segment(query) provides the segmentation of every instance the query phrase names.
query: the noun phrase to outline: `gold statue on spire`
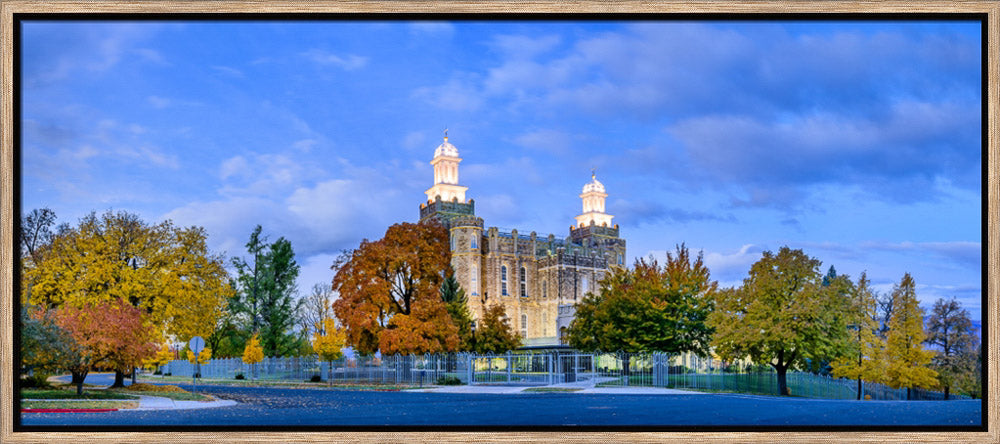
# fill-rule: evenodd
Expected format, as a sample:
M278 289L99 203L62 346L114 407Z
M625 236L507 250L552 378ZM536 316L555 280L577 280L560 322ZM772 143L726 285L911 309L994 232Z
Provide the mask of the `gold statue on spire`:
M596 179L596 167L592 167L592 180L595 179Z
M445 128L444 131L444 139L447 140L448 138L448 128Z

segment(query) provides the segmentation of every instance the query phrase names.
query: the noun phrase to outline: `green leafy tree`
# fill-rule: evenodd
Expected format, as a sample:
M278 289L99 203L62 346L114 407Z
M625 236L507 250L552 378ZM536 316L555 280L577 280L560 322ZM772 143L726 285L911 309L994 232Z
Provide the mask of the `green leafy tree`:
M846 322L849 309L844 298L838 297L845 284L823 286L819 271L820 262L798 250L782 247L777 254L767 251L751 268L741 287L717 292L715 311L709 315L709 325L717 329L712 341L717 354L724 360L736 360L749 357L755 362L769 364L776 370L779 394L789 396L786 377L789 368L809 368L811 363L833 360L847 352L848 335Z
M944 390L945 400L949 399L952 387L967 385L968 379L978 379L978 358L976 351L979 341L967 312L955 298L947 299L937 299L932 309L932 313L927 322L928 337L926 343L936 346L939 351L931 361L931 368L938 373L938 380Z
M266 356L286 356L296 354L300 347L298 338L291 332L297 318L296 314L301 303L295 301L294 295L296 291L295 282L299 272L299 267L294 258L294 252L290 242L282 237L268 245L266 238L261 236L262 227L258 225L254 229L246 246L251 259L249 263L241 258L234 258L233 262L238 274L235 284L237 291L229 304L230 308L244 323L243 331L247 333L260 333L260 342Z
M514 332L509 323L503 306L499 304L492 304L484 312L483 317L478 323L476 330L472 332L473 336L473 351L480 354L491 353L497 354L507 352L521 346L522 338Z
M857 380L857 399L860 400L862 395L862 381L879 382L884 381L885 369L885 341L878 336L879 325L878 304L877 294L871 289L866 273L862 273L854 289L851 304L852 309L848 321L853 333L850 342L850 352L832 363L833 370L832 374L837 377L845 377Z
M717 283L710 279L710 273L700 254L692 262L688 249L682 245L676 247L676 255L668 253L665 265L661 268L656 260L637 260L632 270L617 267L601 281L599 293L590 293L577 307L576 315L567 332L568 342L572 347L586 351L600 350L634 352L659 351L671 353L693 352L700 356L708 356L712 329L706 322L713 307ZM623 363L625 373L629 374L629 361Z
M472 321L472 317L467 305L467 297L454 275L453 270L449 268L449 272L443 281L441 287L441 296L452 322L457 328L460 341L458 351L468 351L472 349L471 325Z
M910 273L905 273L900 283L894 287L892 294L894 308L887 335L887 358L886 383L894 388L907 387L907 399L911 399L911 389L915 387L932 387L938 384L936 372L928 367L935 352L923 349L923 344L927 338L924 328L923 313L916 296L915 283Z
M33 372L50 374L67 368L66 363L78 360L75 354L77 348L69 332L59 327L56 322L51 311L41 311L31 305L23 305L21 309L21 345L20 349L22 373Z

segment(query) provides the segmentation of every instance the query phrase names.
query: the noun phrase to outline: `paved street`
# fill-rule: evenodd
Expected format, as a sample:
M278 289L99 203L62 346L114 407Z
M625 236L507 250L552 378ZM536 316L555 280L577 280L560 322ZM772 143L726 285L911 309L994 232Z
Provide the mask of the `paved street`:
M631 425L663 426L721 425L725 426L850 425L862 426L879 425L978 425L981 417L980 401L918 402L871 401L865 402L718 394L675 394L521 393L508 394L438 393L408 391L388 392L205 386L199 385L198 391L238 402L235 406L196 410L128 411L101 413L34 413L22 415L23 425L124 425L311 426L440 425L444 426ZM191 390L190 384L180 386Z

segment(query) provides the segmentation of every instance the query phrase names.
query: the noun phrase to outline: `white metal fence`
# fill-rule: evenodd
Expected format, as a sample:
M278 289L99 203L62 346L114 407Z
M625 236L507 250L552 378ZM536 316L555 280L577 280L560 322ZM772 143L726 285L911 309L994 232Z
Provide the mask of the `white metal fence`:
M201 378L300 381L312 380L337 383L418 385L442 383L524 385L540 385L565 384L602 387L658 387L773 395L778 393L776 373L772 371L738 372L696 370L680 364L687 362L674 355L662 353L621 353L536 352L479 355L464 353L343 358L332 362L321 362L317 356L268 358L254 365L244 364L241 359L214 359L200 366ZM831 399L857 399L857 381L801 372L787 372L786 383L792 396ZM861 396L874 400L907 400L907 388L896 389L880 384L864 382ZM180 376L192 376L196 366L184 360L175 360L161 368L162 372ZM914 388L910 393L910 400L944 400L943 393ZM951 394L951 399L970 399L964 395Z

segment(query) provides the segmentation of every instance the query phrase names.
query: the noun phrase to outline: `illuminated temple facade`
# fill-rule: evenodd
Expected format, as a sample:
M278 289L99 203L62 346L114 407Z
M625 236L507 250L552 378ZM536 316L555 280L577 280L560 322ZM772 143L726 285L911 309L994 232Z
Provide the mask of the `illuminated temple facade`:
M612 266L623 266L626 255L626 241L619 236L619 227L612 224L612 216L605 212L606 189L594 174L581 191L582 213L576 217L567 237L540 236L535 232L501 231L495 227L485 228L484 219L475 215L475 201L466 197L467 187L459 185L459 165L461 161L457 148L449 142L446 134L443 144L438 146L430 163L434 166L434 184L426 192L426 201L420 205L420 220L437 219L449 230L453 267L458 281L468 297L468 305L474 319L481 319L487 306L500 303L505 309L511 327L522 335L525 346L550 346L564 343L565 332L575 313L575 306L587 293L597 290L597 284Z

